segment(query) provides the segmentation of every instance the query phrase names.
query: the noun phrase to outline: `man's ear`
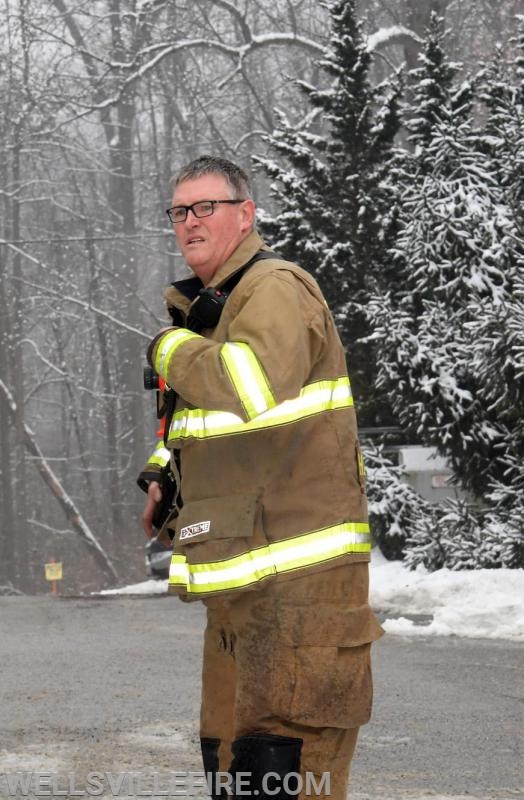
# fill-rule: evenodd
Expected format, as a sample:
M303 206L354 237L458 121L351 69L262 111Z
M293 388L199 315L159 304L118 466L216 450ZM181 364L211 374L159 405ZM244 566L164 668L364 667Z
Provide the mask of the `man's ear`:
M243 201L240 208L241 212L241 227L243 231L251 230L254 226L256 209L254 201L250 199Z

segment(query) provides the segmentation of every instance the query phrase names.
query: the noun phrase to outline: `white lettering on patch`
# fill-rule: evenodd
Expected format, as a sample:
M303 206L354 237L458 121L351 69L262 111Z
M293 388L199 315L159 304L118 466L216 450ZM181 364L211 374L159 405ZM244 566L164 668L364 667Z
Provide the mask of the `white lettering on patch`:
M211 524L210 521L204 521L197 523L183 527L180 531L180 540L182 540L190 538L209 532Z

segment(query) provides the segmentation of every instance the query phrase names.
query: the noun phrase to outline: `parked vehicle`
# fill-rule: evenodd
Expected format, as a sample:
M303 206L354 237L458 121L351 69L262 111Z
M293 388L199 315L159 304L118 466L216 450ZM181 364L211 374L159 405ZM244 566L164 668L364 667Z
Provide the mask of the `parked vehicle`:
M169 569L172 552L172 548L162 543L155 536L147 542L145 549L145 559L146 571L149 576L158 579L167 579L169 576Z
M447 498L455 498L463 496L463 492L460 486L451 482L452 472L446 460L438 454L435 448L416 445L398 447L398 463L404 468L406 481L423 497L431 503L437 503Z

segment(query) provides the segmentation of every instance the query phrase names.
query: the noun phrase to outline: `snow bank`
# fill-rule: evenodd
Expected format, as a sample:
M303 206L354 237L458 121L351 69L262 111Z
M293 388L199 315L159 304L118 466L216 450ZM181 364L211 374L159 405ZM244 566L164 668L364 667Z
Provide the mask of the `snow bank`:
M167 593L167 580L161 580L152 579L136 584L118 588L103 590L97 593L103 595L144 595L163 594Z
M430 573L421 566L415 571L408 571L401 562L388 562L375 547L372 558L370 599L373 608L401 616L385 620L383 626L388 633L403 635L454 635L473 638L497 638L524 641L524 570L501 569L497 570L454 571L443 569ZM432 620L426 624L420 624L405 618L403 614L432 616Z

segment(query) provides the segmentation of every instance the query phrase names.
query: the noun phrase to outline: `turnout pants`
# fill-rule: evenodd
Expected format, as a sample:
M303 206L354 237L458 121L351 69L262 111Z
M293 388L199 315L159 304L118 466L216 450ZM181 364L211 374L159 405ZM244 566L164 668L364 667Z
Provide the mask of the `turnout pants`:
M249 591L232 598L212 598L206 601L208 620L205 634L201 718L201 741L205 772L211 773L231 773L234 794L284 800L300 790L298 797L318 796L341 800L346 797L348 774L360 726L370 718L372 699L370 644L383 633L368 605L368 563L351 563L337 566L325 571L269 584L259 591ZM213 783L213 796L227 798L227 790L220 792ZM249 783L241 784L245 773L251 776ZM290 772L301 777L287 779Z

